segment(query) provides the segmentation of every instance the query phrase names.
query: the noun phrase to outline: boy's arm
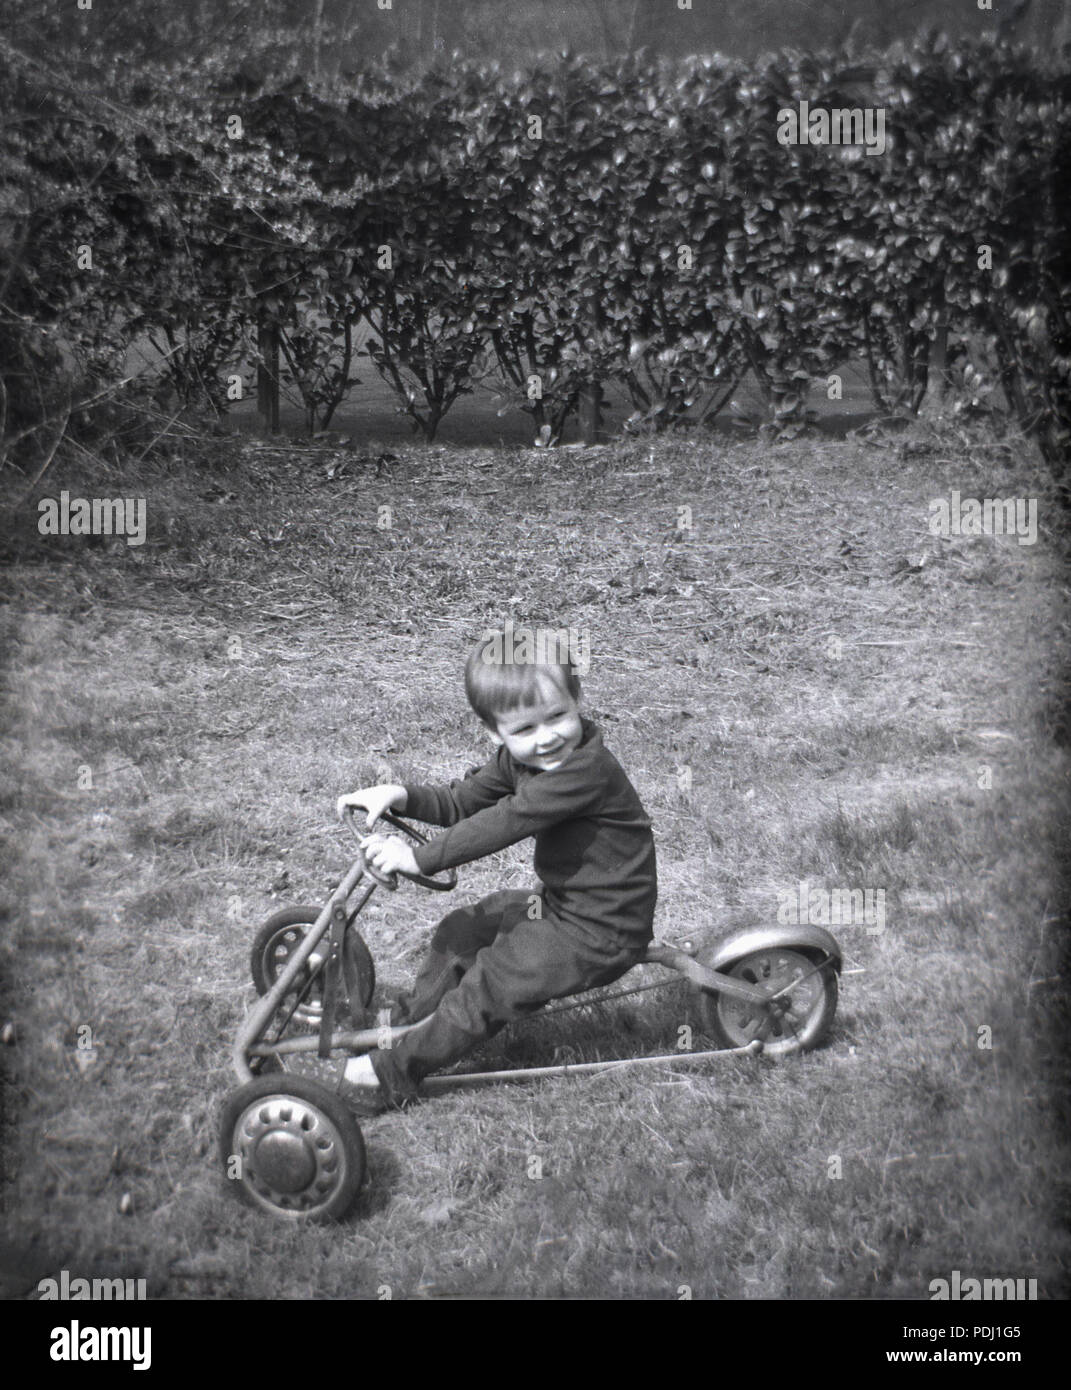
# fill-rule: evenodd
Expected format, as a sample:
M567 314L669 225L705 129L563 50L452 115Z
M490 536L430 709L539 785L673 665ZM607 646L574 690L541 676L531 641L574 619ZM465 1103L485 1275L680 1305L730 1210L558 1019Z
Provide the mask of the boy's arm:
M428 824L450 826L490 806L513 792L514 784L508 770L507 754L504 748L500 748L496 756L461 779L446 785L405 784L407 814Z
M415 850L415 857L422 873L431 874L481 858L531 836L558 822L584 815L598 804L603 792L602 780L592 775L593 768L589 759L575 755L561 768L537 774L524 781L514 794L500 796L494 804L478 810L452 825L445 834Z

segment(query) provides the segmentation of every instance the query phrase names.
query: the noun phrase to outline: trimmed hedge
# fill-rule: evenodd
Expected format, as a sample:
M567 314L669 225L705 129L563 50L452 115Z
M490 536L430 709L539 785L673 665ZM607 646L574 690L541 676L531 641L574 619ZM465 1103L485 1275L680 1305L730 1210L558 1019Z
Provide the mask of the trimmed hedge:
M556 439L584 393L613 380L632 396L635 428L717 413L744 372L754 373L778 434L804 425L808 392L849 361L863 362L881 411L918 410L937 364L953 372L970 345L974 370L995 374L1014 413L1054 463L1066 456L1071 388L1071 268L1063 215L1071 156L1071 78L1035 70L1029 54L930 39L864 61L784 52L752 65L718 58L662 63L639 56L595 64L569 55L524 73L467 63L407 80L372 71L351 91L312 91L306 83L252 90L221 71L143 73L107 104L6 51L0 63L0 102L23 117L0 130L4 196L0 206L0 368L10 404L55 367L45 350L59 338L96 380L104 380L130 342L147 331L167 355L166 375L181 399L227 408L228 380L257 344L278 335L281 377L302 396L310 428L325 426L354 383L354 326L370 323L369 357L428 439L456 398L492 374L545 440ZM885 151L870 155L862 145L780 144L781 112L868 108L884 117ZM76 248L92 247L92 270L76 269Z

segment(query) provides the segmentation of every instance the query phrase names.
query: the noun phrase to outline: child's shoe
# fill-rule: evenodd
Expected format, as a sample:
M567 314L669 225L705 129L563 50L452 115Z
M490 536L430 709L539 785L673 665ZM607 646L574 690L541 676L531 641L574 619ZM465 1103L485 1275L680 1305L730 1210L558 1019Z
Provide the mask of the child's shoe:
M337 1087L338 1092L348 1105L360 1115L371 1117L381 1114L393 1107L373 1068L370 1055L366 1054L346 1060Z

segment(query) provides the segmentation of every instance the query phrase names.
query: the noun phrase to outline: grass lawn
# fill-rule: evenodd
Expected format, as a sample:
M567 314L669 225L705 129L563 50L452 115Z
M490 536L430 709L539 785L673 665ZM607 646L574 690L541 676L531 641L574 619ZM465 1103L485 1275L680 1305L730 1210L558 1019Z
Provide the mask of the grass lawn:
M1 835L5 1143L3 1272L9 1297L28 1296L45 1274L147 1278L149 1297L430 1297L479 1293L534 1297L929 1298L929 1281L952 1276L1037 1278L1040 1298L1068 1296L1066 974L1069 778L1067 553L1048 486L1022 450L925 436L765 445L693 437L554 451L395 447L396 458L220 440L203 467L155 465L151 475L47 476L40 495L145 496L148 543L39 538L31 505L8 540ZM372 1180L344 1225L295 1227L240 1206L225 1190L216 1154L219 1107L234 1084L228 1049L252 997L247 950L257 925L284 904L319 903L349 863L351 843L333 818L335 796L375 780L448 780L490 753L460 683L468 644L504 618L586 631L593 656L584 698L654 819L659 855L661 940L707 942L738 920L775 920L780 896L798 886L884 890L884 930L834 926L846 954L840 1006L828 1045L803 1057L635 1071L462 1093L364 1123ZM678 987L506 1032L482 1060L497 1066L672 1050L683 1026L705 1047L694 1001ZM384 983L407 984L446 899L407 885L375 896L361 922ZM1038 497L1039 538L930 536L928 502L955 489L964 497ZM530 844L460 870L459 899L531 883Z

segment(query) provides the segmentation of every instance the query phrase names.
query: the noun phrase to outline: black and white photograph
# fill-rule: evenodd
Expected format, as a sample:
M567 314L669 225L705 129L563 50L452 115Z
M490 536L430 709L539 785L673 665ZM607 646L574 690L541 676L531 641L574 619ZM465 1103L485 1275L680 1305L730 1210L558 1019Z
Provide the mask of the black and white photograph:
M824 1326L855 1322L854 1370L907 1362L1042 1365L1041 1325L1071 1291L1069 988L1071 794L1071 7L1059 0L0 0L0 1285L22 1364L196 1374L200 1330L269 1301L297 1322L239 1321L215 1363L221 1374L288 1356L322 1376L335 1302L732 1302L714 1368L758 1371L757 1356L809 1357Z

